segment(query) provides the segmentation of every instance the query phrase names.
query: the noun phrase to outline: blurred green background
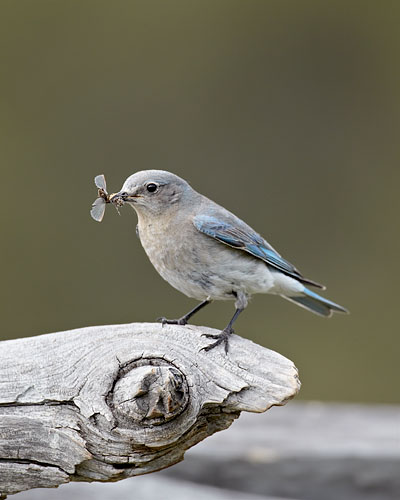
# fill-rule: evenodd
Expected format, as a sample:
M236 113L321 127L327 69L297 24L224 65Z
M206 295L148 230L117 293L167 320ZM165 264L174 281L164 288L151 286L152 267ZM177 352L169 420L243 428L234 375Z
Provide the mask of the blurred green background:
M7 339L90 325L154 320L158 316L178 317L196 304L163 281L151 266L135 235L136 215L127 207L119 215L109 208L101 225L90 219L89 208L96 196L93 177L104 172L111 192L119 189L127 176L141 169L167 169L187 179L194 188L227 207L254 227L307 276L328 285L326 296L348 307L352 315L323 320L277 297L257 295L235 326L238 333L290 357L298 366L303 385L299 398L308 399L400 403L400 393L394 389L398 374L400 339L398 323L399 190L399 93L400 3L358 1L312 2L252 0L150 1L52 1L2 0L0 7L0 31L1 277L1 339ZM196 323L223 328L233 312L233 303L217 302L195 317Z

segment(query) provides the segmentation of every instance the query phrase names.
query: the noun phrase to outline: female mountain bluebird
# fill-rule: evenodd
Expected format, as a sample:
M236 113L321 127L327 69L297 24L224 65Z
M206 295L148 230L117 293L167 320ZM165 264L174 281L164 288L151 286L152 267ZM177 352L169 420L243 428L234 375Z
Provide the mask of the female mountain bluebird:
M139 216L137 230L142 245L151 262L162 277L182 293L201 302L198 306L177 320L160 319L163 324L176 324L185 325L194 314L213 300L235 300L235 313L226 328L218 335L204 334L216 341L204 348L207 352L223 342L227 353L229 336L233 331L233 323L245 308L251 295L257 293L270 293L279 295L314 313L328 317L334 312L348 312L343 307L318 295L304 286L325 287L306 278L291 264L277 253L272 246L250 227L232 213L194 190L185 180L167 171L147 170L130 175L123 185L121 191L110 196L109 200L115 204L129 203Z

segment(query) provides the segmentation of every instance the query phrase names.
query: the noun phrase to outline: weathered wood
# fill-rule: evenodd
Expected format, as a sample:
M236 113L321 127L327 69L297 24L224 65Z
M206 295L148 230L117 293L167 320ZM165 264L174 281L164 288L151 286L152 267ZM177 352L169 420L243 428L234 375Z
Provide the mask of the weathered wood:
M280 355L237 336L232 336L229 355L217 347L210 352L200 351L208 341L201 334L217 332L203 327L138 323L132 324L92 327L0 343L0 493L4 495L36 487L53 487L69 481L113 481L162 469L182 460L185 450L212 434L229 426L241 411L262 412L274 405L282 405L299 391L297 371L292 362Z

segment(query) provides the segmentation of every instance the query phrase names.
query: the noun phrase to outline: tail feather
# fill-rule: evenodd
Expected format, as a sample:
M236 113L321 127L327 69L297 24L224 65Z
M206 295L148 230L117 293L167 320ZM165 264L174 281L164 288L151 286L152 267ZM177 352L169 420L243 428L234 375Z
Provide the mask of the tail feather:
M326 317L330 317L334 311L335 312L348 313L348 310L341 306L311 291L306 288L304 288L302 295L296 296L283 296L288 300L289 300L306 309L314 313Z

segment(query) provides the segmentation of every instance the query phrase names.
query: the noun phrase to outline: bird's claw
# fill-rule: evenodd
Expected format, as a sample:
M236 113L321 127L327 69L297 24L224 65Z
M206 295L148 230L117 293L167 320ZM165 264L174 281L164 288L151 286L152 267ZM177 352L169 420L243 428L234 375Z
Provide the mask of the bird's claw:
M164 317L160 317L155 321L160 322L161 322L162 326L167 325L165 324L174 325L186 325L188 321L184 317L177 319L173 319L171 320Z
M228 354L229 342L229 336L233 333L233 329L229 329L224 329L221 333L217 334L203 334L201 335L207 338L216 339L216 341L206 346L199 350L201 351L203 350L207 352L216 347L222 343L224 343L225 353Z

